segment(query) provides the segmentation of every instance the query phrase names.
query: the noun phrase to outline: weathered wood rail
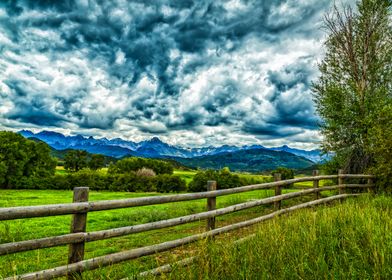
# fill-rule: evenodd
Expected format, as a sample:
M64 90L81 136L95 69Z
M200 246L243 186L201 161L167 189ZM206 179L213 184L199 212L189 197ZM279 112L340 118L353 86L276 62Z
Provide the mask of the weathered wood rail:
M80 279L82 272L165 251L209 237L239 229L295 210L336 200L341 200L347 197L360 195L345 193L348 188L366 188L369 192L374 186L373 182L374 176L361 174L344 174L319 176L316 170L311 177L304 177L281 181L279 175L275 175L275 182L251 185L230 189L216 190L216 182L208 181L208 192L193 193L104 201L88 202L88 188L84 187L75 188L73 203L35 206L0 208L0 221L18 219L64 215L72 214L71 233L63 235L9 243L0 244L0 256L19 252L65 245L69 245L68 264L58 267L21 275L15 275L5 279L49 279L57 277L66 276L70 279ZM202 199L207 198L207 211L195 214L149 223L91 232L86 232L87 215L89 212L176 202ZM84 260L84 246L86 242L101 240L170 227L187 223L198 221L203 219L207 220L206 232L167 242ZM217 228L215 224L215 217L266 204L274 204L275 212L249 220ZM270 197L241 203L216 210L216 198L220 196L252 191L262 189L275 189L275 195ZM309 194L314 194L314 200L287 208L281 210L281 201ZM313 187L281 195L282 187L296 183L313 181ZM327 190L338 190L340 194L320 199L320 192ZM345 184L344 179L367 179L367 184ZM337 180L339 185L327 186L320 186L319 181L324 180Z

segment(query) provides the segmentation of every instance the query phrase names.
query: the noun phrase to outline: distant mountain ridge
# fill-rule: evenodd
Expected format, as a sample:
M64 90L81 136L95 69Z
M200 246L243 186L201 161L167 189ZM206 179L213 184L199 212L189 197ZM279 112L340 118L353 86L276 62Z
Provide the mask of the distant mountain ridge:
M268 170L273 170L279 167L283 167L295 169L304 169L314 165L314 162L306 158L284 151L277 151L266 149L254 148L256 149L248 149L231 152L227 152L211 155L207 155L190 158L171 158L190 168L215 169L220 169L227 166L230 170L235 171L258 172Z
M36 138L45 142L50 146L57 150L76 149L85 150L91 153L96 153L117 158L128 156L136 156L154 158L192 158L206 156L211 156L220 154L235 153L241 151L254 150L277 151L290 153L302 157L306 158L314 162L321 162L321 150L313 150L309 151L291 148L285 145L281 147L267 148L261 145L248 145L240 147L236 146L225 145L218 147L185 148L171 145L163 142L157 137L139 142L128 141L120 138L111 139L103 138L97 139L91 136L87 137L81 135L71 136L66 136L60 133L51 131L42 131L38 133L34 133L28 130L24 130L17 132L27 138Z

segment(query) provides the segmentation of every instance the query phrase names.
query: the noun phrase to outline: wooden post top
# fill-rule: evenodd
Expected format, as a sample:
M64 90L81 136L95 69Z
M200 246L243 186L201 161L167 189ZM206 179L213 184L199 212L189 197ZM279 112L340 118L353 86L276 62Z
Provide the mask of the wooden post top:
M217 182L213 180L209 180L211 181L207 181L207 191L213 191L217 189Z

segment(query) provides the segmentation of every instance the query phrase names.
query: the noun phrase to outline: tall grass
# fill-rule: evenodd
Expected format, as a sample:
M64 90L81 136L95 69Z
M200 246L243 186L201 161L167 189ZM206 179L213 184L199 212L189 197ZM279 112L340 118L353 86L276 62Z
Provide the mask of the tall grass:
M197 261L191 266L184 268L178 268L170 274L163 277L169 279L392 279L392 198L383 196L373 198L369 196L351 199L341 204L337 204L333 207L320 207L313 209L302 210L298 212L271 220L259 226L255 237L241 244L236 244L232 242L207 242L201 243Z
M384 196L374 197L366 196L348 200L344 203L295 212L289 215L277 218L246 230L257 233L256 237L236 246L233 242L233 236L241 237L248 234L238 230L229 235L215 238L215 242L204 241L167 252L134 260L84 273L84 279L118 279L135 275L142 271L189 256L200 256L195 264L184 268L177 268L172 274L164 275L165 279L392 279L392 198ZM88 220L88 231L92 231L148 222L185 215L205 210L206 200L201 200L89 213ZM94 242L86 243L86 259L106 254L180 238L203 231L205 227L205 221L175 227ZM62 216L0 222L0 243L50 236L69 232L70 216ZM4 256L0 256L0 278L66 264L67 247L63 246ZM69 191L2 191L0 193L0 206L33 205L51 203L70 202L73 193ZM252 218L270 212L273 208L261 206L217 218L218 227L225 224ZM218 198L218 208L237 203L272 195L272 191L260 190L253 192L237 194ZM90 192L91 201L135 197L157 194L102 192ZM284 201L283 206L288 207L310 197Z
M88 214L87 223L87 232L146 223L192 214L199 212L206 211L206 199L180 202L166 204L93 212ZM93 242L86 243L86 259L107 254L159 243L184 237L193 234L205 231L205 220L179 226ZM71 215L26 219L6 221L0 221L0 244L64 234L69 233ZM0 256L0 279L13 275L36 271L66 264L68 248L65 246L57 247ZM68 203L72 201L72 191L52 190L0 190L0 207L8 207L28 205L39 205L55 203ZM102 279L102 275L107 275L107 279L118 279L132 274L136 271L140 272L166 263L166 256L170 257L177 253L169 252L146 257L136 260L98 269L84 274L84 279ZM239 203L272 195L274 191L262 190L225 196L217 198L217 207L221 208L235 203ZM158 193L99 192L91 191L88 196L90 201L131 198L158 195ZM269 209L262 208L252 208L217 218L217 226L220 226L260 215ZM191 245L183 251L189 252ZM180 256L183 250L176 250Z

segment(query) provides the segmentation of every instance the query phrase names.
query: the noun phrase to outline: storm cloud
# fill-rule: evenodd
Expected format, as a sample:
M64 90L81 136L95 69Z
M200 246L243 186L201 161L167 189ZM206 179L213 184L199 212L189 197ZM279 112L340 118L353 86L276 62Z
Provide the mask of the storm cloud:
M157 135L167 142L185 146L261 143L267 145L290 144L300 147L315 147L320 139L317 129L317 121L310 91L311 81L317 77L317 62L321 59L323 34L320 28L322 16L332 4L330 0L288 1L193 1L177 0L143 1L101 1L97 0L59 1L7 0L0 3L0 129L48 129L71 133L124 138L137 141Z

